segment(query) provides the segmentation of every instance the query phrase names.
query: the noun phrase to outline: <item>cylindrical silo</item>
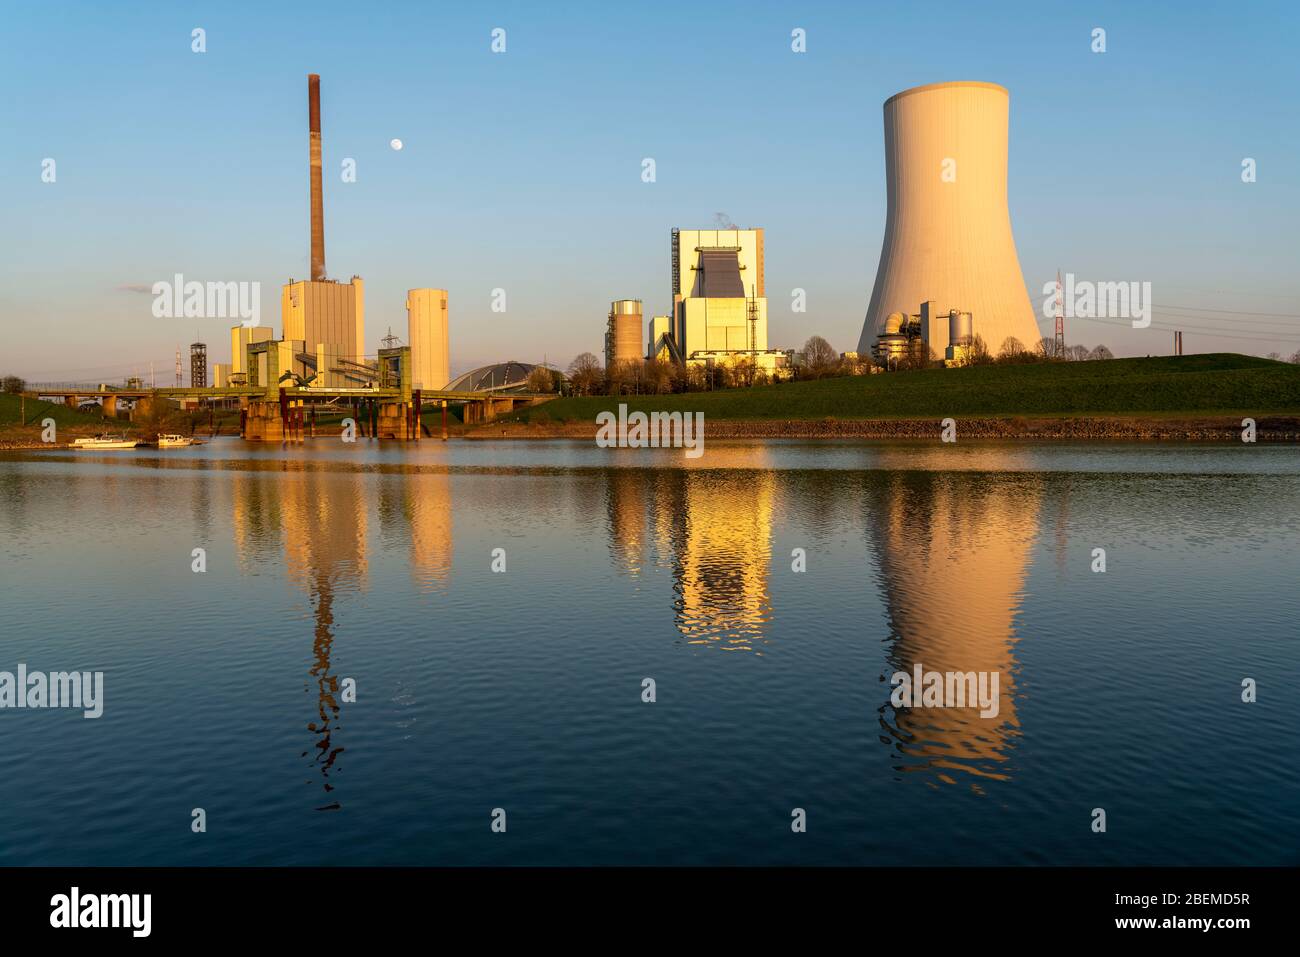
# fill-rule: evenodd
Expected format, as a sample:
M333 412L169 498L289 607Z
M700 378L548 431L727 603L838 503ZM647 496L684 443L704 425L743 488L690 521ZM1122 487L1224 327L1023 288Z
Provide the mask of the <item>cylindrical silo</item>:
M1039 332L1016 253L1007 203L1009 95L1005 87L983 82L949 82L916 87L891 96L883 105L888 211L879 266L858 349L867 352L893 312L913 313L923 301L935 301L939 315L953 309L972 314L976 332L995 355L1006 338L1015 337L1026 345L1039 341Z
M606 348L606 367L619 362L639 362L642 357L642 302L638 300L619 300L611 303Z
M970 312L961 312L955 309L950 311L949 336L949 345L969 345L973 338L972 320Z

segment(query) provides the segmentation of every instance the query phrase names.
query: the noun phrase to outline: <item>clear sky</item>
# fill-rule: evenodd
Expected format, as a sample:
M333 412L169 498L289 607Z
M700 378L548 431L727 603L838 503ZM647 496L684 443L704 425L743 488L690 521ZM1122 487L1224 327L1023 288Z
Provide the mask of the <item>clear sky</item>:
M510 358L566 365L580 351L600 353L609 300L643 298L648 316L669 308L670 227L710 226L719 212L740 225L765 227L771 345L795 349L815 332L841 350L855 349L878 263L885 213L881 103L893 92L951 79L996 81L1011 90L1010 209L1021 262L1034 306L1058 268L1086 279L1151 281L1159 331L1077 320L1066 330L1069 342L1106 343L1118 354L1170 353L1173 327L1184 328L1184 351L1296 352L1300 341L1300 4L1280 3L773 3L727 3L6 3L0 42L0 369L40 381L118 376L155 362L169 376L176 346L204 338L213 361L228 361L228 320L154 318L148 287L177 273L202 281L261 281L263 323L279 330L279 285L309 275L306 73L322 74L327 264L333 278L365 277L368 351L388 329L405 336L404 290L425 285L450 289L452 372ZM807 30L807 53L791 52L792 29ZM791 312L792 289L806 289L808 312ZM191 52L192 28L206 30L207 53ZM1257 160L1257 182L1240 181L1244 157ZM356 159L357 182L340 182L342 160ZM506 53L490 52L494 27L506 29ZM1106 53L1091 52L1093 27L1106 29ZM644 157L656 159L657 182L641 182ZM491 311L492 289L506 289L506 313ZM56 183L41 182L43 159L56 160Z

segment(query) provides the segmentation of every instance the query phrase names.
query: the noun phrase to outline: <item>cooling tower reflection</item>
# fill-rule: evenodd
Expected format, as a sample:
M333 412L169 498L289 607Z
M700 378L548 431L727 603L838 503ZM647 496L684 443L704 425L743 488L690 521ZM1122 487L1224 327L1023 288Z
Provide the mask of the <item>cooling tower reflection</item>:
M1007 780L1011 774L1010 753L1020 733L1016 702L1015 616L1023 591L1038 526L1039 505L1043 495L1041 479L1031 474L1007 475L992 484L983 476L963 473L891 472L870 483L868 528L878 559L879 584L886 600L892 634L886 658L886 683L894 672L911 672L919 664L926 672L997 673L1000 692L996 717L981 718L978 707L895 708L890 702L888 683L879 710L883 739L896 751L896 770L932 772L939 782L956 783L956 774L971 775L978 791L978 779Z

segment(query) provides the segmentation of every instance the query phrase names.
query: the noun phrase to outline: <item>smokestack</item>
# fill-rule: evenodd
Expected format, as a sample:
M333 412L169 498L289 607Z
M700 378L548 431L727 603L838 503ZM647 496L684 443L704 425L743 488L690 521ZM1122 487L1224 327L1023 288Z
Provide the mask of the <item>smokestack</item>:
M322 176L322 156L320 112L319 75L308 74L309 98L309 147L311 203L311 280L324 281L325 275Z

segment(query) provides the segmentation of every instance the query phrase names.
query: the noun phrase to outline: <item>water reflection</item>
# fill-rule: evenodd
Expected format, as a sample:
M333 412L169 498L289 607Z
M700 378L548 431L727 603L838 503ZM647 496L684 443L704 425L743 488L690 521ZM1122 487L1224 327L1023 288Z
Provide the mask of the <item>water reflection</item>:
M421 592L443 591L448 586L452 565L453 547L452 478L447 473L413 473L405 475L381 476L378 480L377 505L382 542L386 548L406 545L411 578Z
M760 651L772 614L768 584L776 479L774 472L719 470L647 470L619 469L606 472L607 531L611 556L618 572L637 577L652 554L657 565L671 569L673 581L673 611L675 624L685 643L695 645L711 645L725 651Z
M879 705L880 740L890 748L897 771L924 772L929 783L968 783L978 791L986 781L1009 779L1013 746L1020 734L1015 623L1039 529L1044 479L1038 473L777 471L724 468L606 472L606 512L610 554L620 572L636 575L652 555L672 573L674 622L685 643L761 654L776 631L769 585L774 517L796 526L813 548L829 547L833 531L852 531L858 521L874 556L878 595L883 598L889 631L885 639L883 704ZM998 673L998 715L981 718L978 707L896 709L890 704L888 679L896 670L911 673L918 663L925 671ZM1057 517L1057 555L1065 550L1064 514ZM798 640L817 641L815 621Z
M953 784L960 773L978 791L982 780L1007 780L1011 773L1011 752L1020 733L1016 702L1015 616L1021 600L1036 535L1043 480L1030 473L990 478L960 473L887 473L870 485L868 527L877 558L879 587L885 596L891 632L886 657L884 703L878 708L882 742L892 747L899 772L931 771L934 781ZM981 718L978 707L895 709L889 700L889 677L899 671L911 673L918 663L925 671L998 673L1000 697L997 717Z
M794 528L813 551L833 548L845 532L868 545L874 557L875 588L867 601L882 597L887 624L881 667L886 680L894 671L995 672L999 675L999 714L981 719L976 707L895 709L889 702L889 684L867 706L877 708L881 739L899 772L922 774L930 784L964 782L975 787L1011 776L1013 748L1020 733L1015 624L1040 520L1044 478L1034 472L790 471L740 467L766 450L731 450L734 460L716 468L616 468L596 471L609 554L616 571L634 578L661 567L671 574L672 622L684 645L763 654L774 640L818 642L818 622L809 621L796 632L777 629L771 590L774 525ZM339 807L332 780L341 756L339 678L334 665L337 604L341 593L367 589L369 500L373 500L380 544L389 554L402 549L417 590L448 588L454 549L451 473L416 470L394 474L327 469L237 474L233 527L242 563L252 571L260 561L285 562L289 579L308 596L314 623L307 691L313 696L312 748L304 753L317 771L328 809ZM493 509L513 507L494 500Z

